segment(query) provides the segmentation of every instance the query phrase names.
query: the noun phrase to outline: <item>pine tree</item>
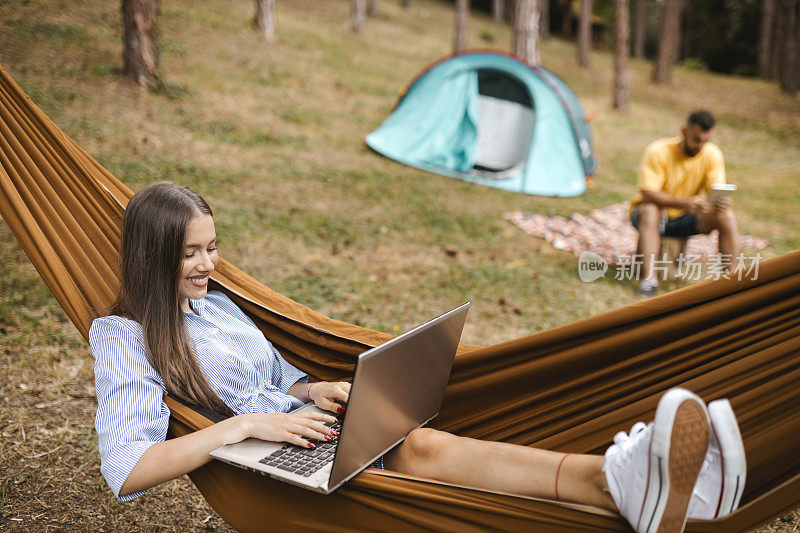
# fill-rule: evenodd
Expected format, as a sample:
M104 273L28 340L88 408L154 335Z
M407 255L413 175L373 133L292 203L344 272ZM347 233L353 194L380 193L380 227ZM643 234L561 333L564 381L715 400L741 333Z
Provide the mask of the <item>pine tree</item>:
M579 67L586 67L590 66L590 59L592 32L592 0L581 0L580 7L581 5L578 31L577 54L577 59Z
M540 33L539 29L540 15L540 0L517 0L514 25L514 55L531 65L538 65L540 62Z
M622 113L627 113L629 109L629 81L628 70L629 48L629 0L615 0L614 34L615 44L614 78L613 101L613 107L618 111Z
M654 68L652 78L655 83L669 83L671 80L672 69L676 60L676 54L679 31L680 17L680 0L664 0L661 10L661 32L659 38L658 54Z
M160 0L122 0L121 7L123 23L123 73L131 78L141 87L152 88L156 87L158 83L159 54L156 21L160 8Z
M351 19L350 28L352 32L359 34L364 31L366 24L366 0L352 0Z
M275 33L276 18L275 13L276 6L275 4L276 0L255 0L256 10L252 23L252 25L258 32L263 34L268 39L274 38Z
M467 47L468 37L469 2L469 0L456 0L456 6L454 46L454 52L458 52L463 50Z

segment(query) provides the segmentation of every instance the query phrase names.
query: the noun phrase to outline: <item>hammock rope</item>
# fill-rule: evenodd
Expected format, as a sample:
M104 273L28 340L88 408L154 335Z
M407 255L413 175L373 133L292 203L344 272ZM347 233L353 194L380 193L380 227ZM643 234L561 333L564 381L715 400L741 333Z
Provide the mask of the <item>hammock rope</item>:
M526 337L486 347L460 346L440 415L433 426L462 435L577 453L602 453L616 432L640 419L651 419L660 394L678 384L693 389L707 401L729 397L740 422L748 460L747 484L740 509L721 520L688 522L687 531L731 531L751 528L800 505L800 386L800 250L761 263L757 279L709 281ZM117 283L117 250L122 212L132 193L64 134L38 109L0 66L0 213L71 321L86 338L91 320L114 300ZM628 526L617 516L597 509L456 486L368 469L331 496L321 496L214 461L189 475L211 506L232 526L243 531L301 526L309 529L402 531L431 530L625 531ZM292 364L321 379L348 378L357 354L391 336L332 319L272 291L223 259L213 277L213 285L233 298ZM177 437L213 423L209 419L168 398L171 413L170 434Z

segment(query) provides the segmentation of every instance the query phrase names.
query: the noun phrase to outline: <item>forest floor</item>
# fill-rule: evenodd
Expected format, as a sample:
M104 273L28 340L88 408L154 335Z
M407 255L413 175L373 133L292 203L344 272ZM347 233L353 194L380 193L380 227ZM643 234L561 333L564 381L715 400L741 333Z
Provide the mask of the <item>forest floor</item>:
M607 277L589 284L578 279L576 258L522 232L502 218L503 212L522 211L565 216L627 200L634 191L641 150L653 139L677 134L689 110L707 106L719 117L715 140L724 150L729 181L739 185L735 206L741 230L772 241L760 254L767 259L800 248L800 100L781 94L774 83L676 68L671 86L656 86L649 82L651 64L634 60L631 66L631 112L623 116L610 109L612 56L595 50L590 68L576 68L574 44L554 38L543 43L542 62L572 85L589 113L599 115L591 124L600 165L589 190L578 198L547 198L519 195L425 173L382 158L367 148L363 138L389 115L402 89L427 65L450 52L452 12L445 2L418 0L406 11L386 0L361 37L348 33L349 2L333 0L278 2L277 40L265 43L249 29L252 2L174 0L163 3L159 23L163 85L155 94L137 89L121 77L119 4L100 0L80 1L7 0L0 2L0 63L44 112L106 168L135 190L159 178L188 184L207 198L215 211L222 255L271 288L327 315L373 329L396 333L469 298L474 304L462 341L474 344L490 344L544 330L637 301L632 282ZM91 353L41 280L4 222L0 226L0 434L0 531L154 531L229 530L185 477L162 485L135 501L124 505L114 498L100 474L93 420L95 407ZM470 47L509 50L509 29L475 13L470 20ZM764 526L760 531L796 531L800 522L797 513ZM688 281L664 283L664 291L688 285Z

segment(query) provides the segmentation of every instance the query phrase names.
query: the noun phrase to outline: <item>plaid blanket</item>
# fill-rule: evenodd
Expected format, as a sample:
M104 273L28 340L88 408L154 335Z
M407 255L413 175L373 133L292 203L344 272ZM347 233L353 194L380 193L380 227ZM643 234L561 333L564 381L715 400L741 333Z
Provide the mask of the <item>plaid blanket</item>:
M586 214L574 213L567 218L559 216L549 217L533 213L515 212L504 213L504 217L528 233L544 239L558 249L568 250L577 256L587 250L596 253L611 265L617 266L624 263L625 259L636 252L638 240L638 232L632 225L629 219L629 203L619 203L600 209L595 209ZM718 233L715 229L708 235L696 235L689 238L687 244L686 255L696 257L703 262L718 253ZM762 249L768 245L769 241L749 235L741 235L740 249Z

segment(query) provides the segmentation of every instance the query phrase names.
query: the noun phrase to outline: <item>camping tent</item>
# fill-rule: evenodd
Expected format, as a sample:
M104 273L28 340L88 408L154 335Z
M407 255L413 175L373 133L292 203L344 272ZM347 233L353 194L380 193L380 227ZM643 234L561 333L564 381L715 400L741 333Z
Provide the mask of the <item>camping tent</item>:
M365 141L372 149L392 159L425 170L510 191L549 196L576 196L585 192L585 178L591 175L596 166L590 132L583 109L574 92L556 75L541 67L533 67L501 52L476 51L449 56L426 70L413 82L397 104L393 112L379 128L368 135Z

